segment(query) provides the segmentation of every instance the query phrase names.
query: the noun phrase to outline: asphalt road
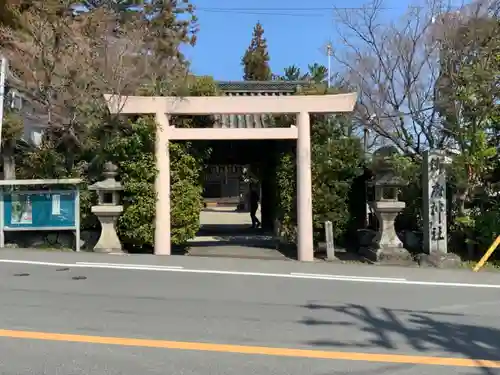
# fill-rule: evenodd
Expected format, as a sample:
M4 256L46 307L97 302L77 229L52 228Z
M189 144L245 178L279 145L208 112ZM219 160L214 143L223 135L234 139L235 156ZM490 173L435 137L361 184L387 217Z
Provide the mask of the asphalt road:
M473 274L469 271L446 271L321 264L301 264L294 262L188 258L118 257L87 254L40 254L0 252L0 373L4 375L51 374L71 375L204 374L289 374L293 375L378 374L500 374L500 274L486 273ZM14 263L19 261L43 261L49 264ZM110 263L129 264L125 268L115 265Z

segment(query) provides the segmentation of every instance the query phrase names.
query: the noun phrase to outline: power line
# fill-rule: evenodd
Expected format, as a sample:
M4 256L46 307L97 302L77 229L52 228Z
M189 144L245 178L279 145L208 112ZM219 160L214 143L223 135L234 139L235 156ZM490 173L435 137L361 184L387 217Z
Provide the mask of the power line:
M392 7L377 7L364 6L360 7L326 7L304 8L283 7L277 8L248 8L236 7L232 8L228 7L195 7L196 11L204 13L217 13L249 15L282 16L289 17L315 18L332 16L331 12L338 11L348 12L349 11L366 11L389 10L401 10L404 8ZM403 9L423 9L423 6L407 6Z
M307 8L224 8L202 7L195 7L196 11L208 13L227 13L231 14L254 15L279 16L296 17L312 17L316 18L321 17L331 17L331 12L335 11L341 11L372 10L376 8L370 7L351 7ZM383 10L396 9L398 8L394 8L381 7L376 9Z
M222 7L196 7L197 10L213 10L236 11L317 11L340 10L352 10L375 9L395 9L397 8L383 7L325 7L303 8L292 8L288 7L272 8L257 8L253 7L249 8L235 7L236 8Z
M277 16L295 17L308 18L315 18L331 16L331 14L307 14L291 13L275 12L253 11L226 10L202 9L196 9L197 12L210 13L218 13L248 15L254 15Z

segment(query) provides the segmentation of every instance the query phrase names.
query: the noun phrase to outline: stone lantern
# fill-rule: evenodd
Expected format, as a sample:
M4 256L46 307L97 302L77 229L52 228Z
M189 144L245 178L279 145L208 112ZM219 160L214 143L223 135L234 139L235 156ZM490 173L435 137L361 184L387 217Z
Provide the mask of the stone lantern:
M400 212L405 208L405 203L398 200L398 195L401 188L407 185L407 181L397 175L389 159L394 150L388 150L385 148L374 155L374 167L373 165L374 178L369 183L375 190L375 199L368 204L374 211L379 223L379 228L376 234L372 248L368 249L363 249L366 256L373 261L406 260L411 259L411 255L404 247L395 230L395 221Z
M117 172L118 168L114 164L107 162L104 166L104 173L103 171L104 180L97 182L89 187L89 190L97 192L98 198L98 204L90 209L97 217L101 224L101 233L98 241L94 248L94 252L107 253L122 253L122 247L115 228L116 223L118 218L123 211L123 207L120 203L120 194L123 188L120 182L116 181Z

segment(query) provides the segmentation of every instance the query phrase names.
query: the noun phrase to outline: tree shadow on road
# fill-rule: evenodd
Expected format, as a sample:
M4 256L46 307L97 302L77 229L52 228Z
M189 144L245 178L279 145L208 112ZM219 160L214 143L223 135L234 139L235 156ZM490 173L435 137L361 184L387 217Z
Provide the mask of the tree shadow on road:
M331 311L339 320L316 319L309 316L299 322L311 326L349 326L361 333L362 341L338 340L327 337L323 340L308 341L307 345L326 347L352 347L368 349L378 348L391 351L399 349L398 344L403 339L408 347L422 355L434 356L437 351L448 357L460 356L476 360L481 373L487 375L499 374L499 371L482 365L481 360L487 360L500 361L500 330L483 326L460 322L460 318L466 318L463 314L395 309L382 307L372 308L356 304L348 304L336 306L310 304L303 306L313 314L314 310L324 316L324 311Z

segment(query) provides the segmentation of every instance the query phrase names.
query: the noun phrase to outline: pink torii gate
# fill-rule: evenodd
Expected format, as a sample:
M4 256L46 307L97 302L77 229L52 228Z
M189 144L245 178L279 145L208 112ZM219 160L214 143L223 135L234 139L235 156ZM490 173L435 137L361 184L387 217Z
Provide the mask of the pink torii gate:
M313 244L311 169L310 122L310 113L331 113L352 112L357 98L357 93L331 95L283 96L243 96L199 97L149 97L137 96L119 97L111 95L105 95L110 112L124 114L155 114L158 125L155 151L158 174L155 186L157 196L154 255L171 255L170 198L170 172L169 141L182 140L226 140L293 139L297 140L298 257L299 261L314 261ZM297 114L297 124L288 128L177 128L169 122L169 115L253 114L263 114Z

